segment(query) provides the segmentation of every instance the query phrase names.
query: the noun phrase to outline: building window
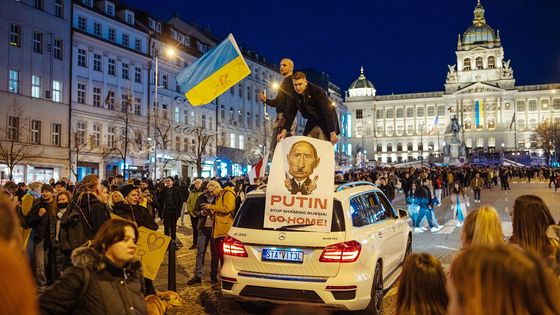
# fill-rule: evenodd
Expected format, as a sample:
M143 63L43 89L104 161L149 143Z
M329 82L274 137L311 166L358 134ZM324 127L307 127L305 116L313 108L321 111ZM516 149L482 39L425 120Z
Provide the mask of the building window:
M116 39L116 30L113 28L109 28L108 31L108 38L109 40L114 42Z
M78 66L82 67L87 68L87 51L84 49L78 49Z
M34 32L33 35L33 52L38 54L42 54L43 48L43 33L38 32Z
M94 35L98 36L102 36L102 28L100 23L94 22Z
M109 58L108 61L108 74L114 76L116 75L116 64L115 59Z
M243 95L243 89L241 84L238 84L238 94L241 98Z
M129 95L125 94L123 94L121 100L121 111L124 112L128 112L131 110L130 97Z
M85 100L86 86L85 84L78 83L77 98L77 102L81 104L85 104Z
M417 117L424 117L424 107L418 107L417 110Z
M9 73L9 92L12 93L19 93L19 71L14 70L10 70Z
M35 0L34 3L35 8L39 10L44 10L44 1L42 0Z
M393 110L394 109L390 108L386 110L386 118L388 119L392 119L393 117Z
M21 45L21 26L17 24L11 24L10 27L10 45L18 47L22 46Z
M93 124L93 130L92 141L91 145L95 147L99 147L101 144L101 124L97 123Z
M128 12L127 11L125 19L128 24L134 24L134 15L132 13Z
M356 119L362 119L363 117L363 111L361 109L357 109L359 110L356 110Z
M113 16L114 16L114 5L111 3L106 3L106 7L105 10L108 15Z
M414 133L414 125L410 124L408 125L407 126L407 134L410 135Z
M54 58L60 60L62 60L62 55L63 41L60 39L56 39L55 37L54 42Z
M546 111L548 110L549 100L547 99L542 99L541 102L541 110L545 110Z
M92 6L92 4L91 0L82 0L82 3L87 6L90 7Z
M59 18L63 18L63 0L56 0L55 3L55 16Z
M435 116L435 107L433 106L428 106L427 108L428 116Z
M445 116L445 106L443 105L439 105L438 108L438 116Z
M39 76L33 75L32 76L32 97L36 98L40 98L41 96L41 79Z
M93 106L96 107L101 107L101 88L97 87L93 87Z
M61 146L61 124L53 123L52 125L51 140L51 144L54 146Z
M113 126L108 126L107 131L107 145L110 149L111 148L115 146L115 134L116 128Z
M167 74L163 74L162 77L162 85L164 89L168 89L168 76Z
M380 109L376 110L376 118L379 119L383 119L384 115L384 111L383 109Z
M86 31L87 29L87 18L83 16L79 16L78 19L78 29L83 30L81 31Z
M110 110L114 110L115 98L115 92L113 91L109 91L107 95L106 101L107 103L107 108Z
M8 140L17 142L19 141L20 127L20 121L19 117L13 116L9 116L8 123L8 128L7 132L8 132L7 136Z
M135 67L135 82L138 83L142 83L142 69L139 67Z
M526 110L525 103L524 101L517 101L517 111L524 111Z
M245 149L244 144L244 135L239 135L239 149L243 149L241 150Z
M247 100L250 100L251 96L251 87L249 86L247 86L247 95L246 93Z
M129 35L127 34L122 34L122 45L126 47L129 47Z
M129 64L125 63L122 63L122 79L127 79L128 81L129 77Z
M402 108L397 108L396 113L396 118L403 118L404 114L404 109Z
M378 152L382 152L382 144L380 143L378 143L376 147L376 151Z
M536 111L537 109L537 101L535 100L529 100L528 105L529 112L530 111Z
M225 109L224 105L221 105L220 116L221 120L224 121L225 119Z
M470 58L465 58L463 62L463 71L467 71L471 70L471 62Z
M483 69L483 61L482 57L478 57L475 59L476 65L476 69L479 70Z
M94 53L94 64L93 70L101 72L102 70L102 56L99 54Z
M553 99L553 109L556 110L560 110L560 98L555 98L557 99Z
M231 148L235 148L235 144L236 138L234 133L231 133L230 136L230 146Z
M136 116L141 116L141 99L139 98L135 98L134 112Z
M493 56L489 56L488 59L488 68L491 69L495 69L495 57Z
M135 41L135 50L140 51L142 50L142 43L140 39L136 38Z
M191 118L191 124L195 126L197 125L195 112L193 111L190 112Z
M201 127L204 129L206 129L206 115L202 114L201 117Z
M409 118L413 117L414 115L414 111L413 107L410 107L406 108L406 117Z
M52 95L52 100L55 102L61 102L61 82L59 81L53 80L52 85L52 90L53 88Z
M34 144L41 144L41 121L37 120L32 120L31 123L31 143Z

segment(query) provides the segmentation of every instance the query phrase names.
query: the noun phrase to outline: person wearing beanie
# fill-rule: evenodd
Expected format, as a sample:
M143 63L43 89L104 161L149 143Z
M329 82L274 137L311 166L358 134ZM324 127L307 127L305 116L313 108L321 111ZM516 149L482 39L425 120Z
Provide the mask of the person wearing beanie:
M54 246L50 239L51 232L49 223L51 219L56 221L56 210L54 190L52 186L44 183L41 187L41 197L38 201L34 203L26 217L25 216L24 228L31 228L33 237L34 248L35 266L34 274L36 279L39 292L42 292L54 279L53 273L47 273L46 267L48 262L47 259L49 250Z
M120 191L124 197L124 201L121 201L114 204L113 209L114 214L123 218L127 219L136 223L138 227L145 227L151 230L157 230L158 226L154 219L146 208L140 205L140 196L141 196L139 187L132 185L124 185ZM151 280L145 277L145 286L147 294L156 294L155 289Z

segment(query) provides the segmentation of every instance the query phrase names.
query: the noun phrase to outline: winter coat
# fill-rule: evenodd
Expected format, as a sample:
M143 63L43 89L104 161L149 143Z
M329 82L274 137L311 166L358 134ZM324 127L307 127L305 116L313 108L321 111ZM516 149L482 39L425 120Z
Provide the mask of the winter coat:
M131 205L122 201L116 203L113 208L113 212L114 214L134 222L140 227L145 227L152 230L157 230L158 226L154 219L146 208L140 205Z
M50 217L48 208L52 207L56 207L54 203L50 205L41 198L41 199L36 200L31 209L25 218L24 228L33 228L33 239L35 244L39 243L44 240L50 241L49 237L50 235L50 221L56 219ZM43 216L39 216L39 211L42 207L47 211Z
M189 195L188 199L187 200L187 210L189 214L190 215L194 217L196 216L194 213L194 209L197 202L197 200L202 193L202 191L198 190L193 190Z
M96 315L100 314L107 315L130 315L147 314L142 292L143 284L143 277L140 261L129 262L124 268L117 267L103 255L92 248L77 248L72 255L73 266L66 269L61 277L50 287L45 290L39 297L40 314L73 314Z
M77 204L81 209L87 217L90 224L92 228L92 234L87 236L91 240L95 234L99 229L106 221L110 219L109 213L107 209L105 204L98 200L96 196L92 193L83 193L80 199L80 194L75 195L71 203L71 207L73 207Z
M459 202L460 208L463 218L466 218L467 212L467 207L471 205L470 204L468 197L465 193L459 194L452 192L450 196L451 204L451 209L455 217L457 214L457 201Z
M213 204L207 207L214 212L214 223L213 236L214 238L225 237L227 234L233 223L233 212L235 209L236 196L234 190L230 187L224 187L219 193L216 197Z
M166 219L170 219L175 218L175 220L179 218L182 207L182 203L180 199L179 188L176 186L170 188L164 187L158 194L158 215L165 220Z

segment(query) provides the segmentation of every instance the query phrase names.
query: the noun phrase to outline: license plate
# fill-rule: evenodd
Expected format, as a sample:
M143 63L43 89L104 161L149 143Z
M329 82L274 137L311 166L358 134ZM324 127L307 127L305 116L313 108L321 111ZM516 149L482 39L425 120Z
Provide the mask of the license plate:
M303 251L297 250L287 250L267 249L263 249L262 256L262 261L277 261L295 263L303 263Z

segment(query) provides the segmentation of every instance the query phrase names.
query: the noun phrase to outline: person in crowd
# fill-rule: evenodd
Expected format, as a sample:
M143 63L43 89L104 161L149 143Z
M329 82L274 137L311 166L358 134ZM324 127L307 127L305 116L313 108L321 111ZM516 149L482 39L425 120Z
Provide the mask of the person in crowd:
M411 184L410 191L407 197L406 198L406 202L408 206L408 210L409 216L414 224L418 215L420 206L416 198L415 197L418 186L417 184L414 180ZM422 226L421 229L425 229Z
M496 209L490 206L484 205L472 211L466 216L464 227L461 232L462 247L465 248L471 246L490 246L504 243L504 235L502 229L502 224Z
M116 176L114 180L114 185L116 185L119 189L123 187L122 186L126 185L125 184L125 180L124 176L119 174L119 175Z
M54 190L52 186L48 184L43 184L41 188L41 199L34 203L29 213L25 218L24 228L31 228L33 237L34 249L34 273L39 291L44 290L52 278L47 279L47 267L49 252L52 248L49 229L51 220L56 220L56 211L57 211L55 199Z
M193 243L189 249L197 249L198 233L198 216L196 216L194 212L194 208L199 197L203 193L202 188L203 181L200 179L195 179L191 187L191 191L187 200L187 211L189 215L193 232Z
M386 178L385 177L381 177L379 181L379 185L378 187L385 195L391 202L395 199L395 188L391 182L387 182Z
M258 96L260 101L270 106L275 108L277 115L273 126L272 139L270 149L273 153L277 142L277 134L282 131L286 119L285 112L286 108L293 108L295 105L295 99L296 93L293 86L292 77L294 66L292 59L285 58L280 61L279 70L280 73L284 78L278 89L277 95L275 99L268 99L264 93L259 92ZM295 124L287 128L287 134L295 134Z
M437 207L441 206L442 198L443 185L444 185L443 179L440 174L437 174L434 179L433 181L433 185L435 193L435 197L437 202Z
M155 210L155 206L154 197L151 190L147 189L143 190L141 190L141 200L140 205L145 206L148 211L151 217L155 219L156 215Z
M110 218L105 205L103 202L104 197L103 196L105 188L102 185L97 175L92 174L84 177L82 180L78 193L74 196L73 201L78 206L86 213L89 213L89 222L92 228L91 237L95 235L103 223Z
M405 194L405 200L407 199L410 194L414 193L414 190L412 188L412 184L415 180L411 177L409 172L405 172L404 174L404 178L401 180L402 184L401 186L404 194Z
M109 193L108 204L108 205L112 212L113 210L114 212L114 208L117 203L122 202L124 201L124 197L120 191L113 191Z
M448 301L446 290L446 277L441 264L439 260L430 254L424 253L418 254L411 254L405 259L398 288L396 304L396 315L406 315L410 314L421 315L446 315L446 309Z
M68 210L70 203L72 199L72 195L69 191L65 190L56 194L56 203L57 207L56 217L49 222L50 226L49 230L50 232L51 243L54 244L53 248L50 252L50 259L53 263L51 266L54 276L55 281L64 269L64 255L60 248L60 237L61 219L64 214Z
M481 191L484 186L484 179L480 177L480 173L478 171L475 175L475 177L471 180L470 185L471 189L473 190L474 196L474 202L476 203L480 203L481 193Z
M188 214L187 207L187 202L190 191L189 189L190 183L190 179L188 178L184 180L179 181L180 185L178 187L180 206L181 204L180 216L180 220L181 226L185 226L184 221L185 214Z
M67 184L65 183L66 182L60 181L56 183L54 187L57 194L67 190Z
M14 199L18 197L10 196L7 192L3 191L0 194L0 241L4 241L6 246L8 246L11 250L23 253L23 235L22 230L20 227L20 222L16 214L16 205Z
M178 190L178 187L174 186L174 182L173 177L167 177L164 181L164 187L158 195L159 217L163 219L164 227L164 233L172 238L174 244L178 245L176 234L177 222L182 208Z
M467 209L470 205L469 201L468 196L463 188L460 183L457 181L452 184L452 190L450 196L451 206L451 210L453 213L453 217L457 217L457 226L462 227L467 213Z
M138 239L138 230L135 224L129 220L115 219L110 219L103 224L95 235L93 242L93 247L85 247L75 250L72 255L73 266L67 268L61 277L39 297L39 306L42 314L104 314L108 315L127 314L147 314L142 292L143 278L140 261L135 258L136 243Z
M193 213L198 219L198 224L197 251L194 275L187 283L189 285L200 284L202 281L202 277L204 266L204 262L206 251L212 237L213 217L202 208L202 204L212 204L215 198L214 195L207 190L207 182L202 182L200 190L200 194L193 207ZM217 257L211 259L212 273L214 275L218 273L213 269L217 269L218 253L214 251L216 249L211 246L211 253L212 257Z
M282 130L277 137L278 142L285 138L292 125L298 111L303 117L307 119L303 135L318 139L329 141L334 145L338 142L338 134L340 133L336 111L336 108L332 106L331 102L322 88L308 82L305 73L297 71L292 76L292 80L295 92L296 91L294 104L285 108L286 119Z
M24 195L25 196L27 193L28 188L26 184L27 183L21 182L17 184L17 189L15 193L13 194L18 197L19 202L21 202Z
M453 259L449 279L446 288L449 299L447 315L524 315L529 314L552 315L559 314L560 306L560 284L558 280L539 258L522 251L517 247L509 245L497 245L492 247L482 246L473 246L462 251Z
M527 252L543 259L558 273L560 264L560 247L557 238L551 237L550 232L555 230L556 225L549 209L545 203L540 197L533 195L522 195L515 200L512 215L512 222L513 230L510 242L519 246Z
M438 226L437 222L435 222L433 212L432 214L433 209L432 196L428 187L426 187L426 178L424 178L421 185L417 189L415 193L415 199L419 206L419 213L414 224L414 232L418 233L422 233L421 224L424 217L427 219L430 230L433 233L440 231L444 226Z

